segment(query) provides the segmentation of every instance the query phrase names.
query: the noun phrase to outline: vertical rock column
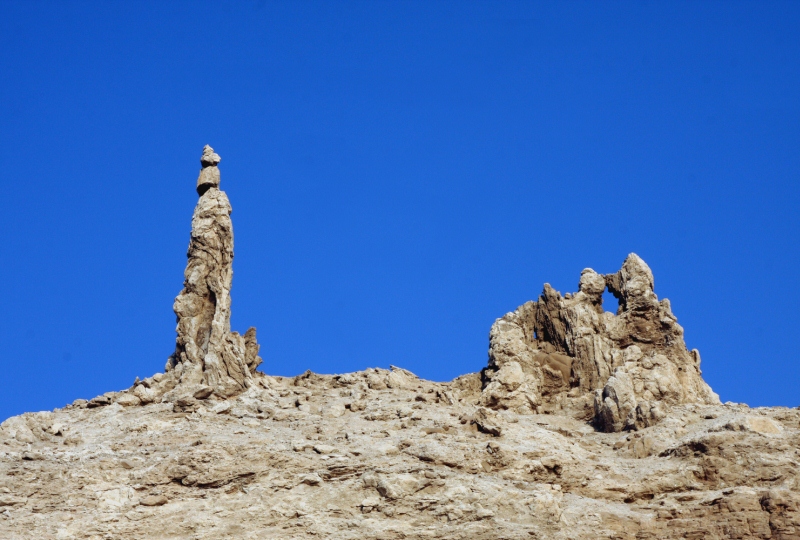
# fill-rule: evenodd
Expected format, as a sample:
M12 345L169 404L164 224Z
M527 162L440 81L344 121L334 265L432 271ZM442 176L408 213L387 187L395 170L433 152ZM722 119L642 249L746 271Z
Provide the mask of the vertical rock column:
M176 298L173 308L177 318L177 330L176 349L167 362L166 370L171 373L178 387L184 386L187 393L205 385L221 397L232 396L248 388L253 383L253 374L260 363L255 328L250 328L244 336L230 330L230 319L233 249L232 209L226 194L220 190L220 172L217 166L222 159L206 144L201 159L202 168L197 181L197 191L200 197L193 214L191 236L183 291Z

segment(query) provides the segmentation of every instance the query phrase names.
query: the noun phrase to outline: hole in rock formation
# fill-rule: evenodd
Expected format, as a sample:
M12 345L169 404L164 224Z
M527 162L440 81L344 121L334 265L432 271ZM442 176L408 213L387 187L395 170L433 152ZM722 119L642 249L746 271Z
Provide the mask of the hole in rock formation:
M617 314L619 309L619 301L609 290L605 290L602 296L602 306L604 311L614 314Z
M618 272L602 275L589 268L582 270L576 293L561 294L546 283L538 300L528 302L496 321L490 332L489 364L482 372L482 405L496 409L510 409L519 413L567 411L582 419L592 419L598 428L605 431L636 429L654 424L664 417L668 406L684 403L717 404L719 398L702 379L699 367L699 352L687 350L683 337L683 329L672 312L670 302L656 297L652 271L640 257L630 253Z

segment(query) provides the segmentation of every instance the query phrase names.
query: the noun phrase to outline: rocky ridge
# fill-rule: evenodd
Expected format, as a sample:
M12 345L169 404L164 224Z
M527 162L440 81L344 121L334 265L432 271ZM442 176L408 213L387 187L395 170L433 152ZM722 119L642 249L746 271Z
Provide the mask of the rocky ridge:
M537 302L528 302L496 321L490 332L489 364L483 372L484 382L482 404L494 408L512 409L520 413L555 411L568 411L579 418L591 419L603 431L618 431L648 427L665 418L669 407L683 403L719 404L719 398L702 379L698 350L688 351L683 339L683 329L677 322L668 299L659 301L654 291L653 272L637 254L629 254L618 272L604 276L589 268L582 270L577 293L562 296L547 283ZM615 315L602 309L603 294L608 289L620 302Z
M336 375L303 374L292 378L270 376L256 370L261 361L253 327L244 336L230 330L233 241L230 202L220 188L219 155L204 147L183 290L176 299L177 340L164 372L135 382L131 388L76 402L51 412L27 413L0 424L0 537L12 539L257 538L630 539L685 538L800 539L800 410L780 407L751 409L744 404L722 403L701 378L699 352L688 350L669 302L656 298L652 271L633 253L614 274L583 270L577 293L561 295L546 284L540 297L497 320L490 330L488 367L446 383L426 381L399 367ZM619 301L617 313L604 312L601 295L608 289Z

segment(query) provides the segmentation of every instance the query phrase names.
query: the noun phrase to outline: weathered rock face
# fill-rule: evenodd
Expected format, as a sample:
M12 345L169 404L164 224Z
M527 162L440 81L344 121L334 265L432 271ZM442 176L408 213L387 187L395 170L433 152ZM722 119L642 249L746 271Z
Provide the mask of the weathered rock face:
M597 426L605 432L648 427L663 418L669 406L684 403L712 404L720 402L701 377L699 352L687 350L683 338L683 330L672 313L668 299L659 301L654 292L654 282L651 270L641 258L631 253L617 273L602 276L590 268L582 271L578 292L563 297L548 284L537 302L529 302L496 321L490 332L489 364L483 373L483 403L490 407L526 412L570 409L581 418L593 417ZM602 296L606 288L619 300L619 311L614 314L603 311Z
M177 320L176 349L166 362L165 373L158 373L143 380L136 379L133 387L121 392L109 392L88 402L88 407L99 407L117 403L123 406L147 405L151 403L170 402L179 411L193 410L199 400L205 400L212 396L222 399L232 397L253 386L255 377L261 375L255 370L261 363L255 328L251 328L243 335L230 329L233 246L233 230L230 216L232 209L226 194L220 190L219 156L206 144L201 159L201 169L197 182L198 202L194 211L183 290L176 298L173 307Z
M138 539L318 539L565 540L746 539L793 540L800 537L800 409L752 408L739 404L711 405L681 404L671 407L665 420L635 432L606 433L566 414L524 414L481 407L480 375L471 373L446 384L424 380L396 367L336 375L303 374L292 379L256 374L254 385L232 399L212 395L195 403L162 403L125 407L119 402L91 408L85 400L52 412L28 413L0 424L0 538L7 540L51 539L71 540Z
M184 286L174 305L178 320L176 349L163 372L136 382L132 388L76 402L54 412L26 413L0 423L0 538L82 540L158 538L205 540L231 538L495 540L499 539L628 540L676 538L793 540L800 538L800 409L750 407L720 401L700 378L698 351L688 352L668 302L655 297L651 270L638 256L630 255L619 272L605 276L584 269L577 293L562 296L546 284L541 297L496 321L490 332L489 367L444 383L426 381L399 367L336 375L303 374L293 378L273 377L254 370L261 361L253 327L243 336L229 330L233 242L229 201L220 189L219 156L204 148ZM603 312L601 296L607 287L621 302L617 314Z
M176 384L181 385L181 392L185 389L200 393L202 385L222 396L230 396L242 391L252 385L252 374L261 362L254 328L249 329L245 336L230 331L230 315L233 251L233 230L230 216L232 209L225 193L219 189L220 174L217 166L221 159L210 146L205 146L201 160L202 168L196 185L200 198L194 212L184 287L174 303L174 310L178 319L176 349L166 365L167 373L172 372Z

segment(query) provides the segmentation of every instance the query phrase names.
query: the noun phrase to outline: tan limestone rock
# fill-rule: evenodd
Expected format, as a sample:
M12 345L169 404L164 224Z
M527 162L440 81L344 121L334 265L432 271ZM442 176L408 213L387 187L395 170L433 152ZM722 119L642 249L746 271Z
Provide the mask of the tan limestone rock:
M295 377L271 377L255 371L261 361L254 328L242 336L229 329L233 244L229 203L219 188L218 154L204 148L184 289L175 301L179 337L167 371L134 382L133 388L75 402L52 412L26 413L0 423L0 538L106 539L163 538L206 540L230 538L362 539L366 538L615 540L691 538L789 540L800 536L800 408L750 408L742 404L721 404L699 375L700 353L687 350L668 301L656 298L651 270L633 254L617 273L604 276L589 269L582 272L577 293L562 296L547 284L540 298L497 320L490 332L489 366L480 373L465 374L447 383L428 381L398 367L334 375L306 372ZM602 310L602 293L607 288L620 299L616 314Z
M482 403L493 408L505 408L524 413L526 400L528 411L571 408L578 417L593 416L598 427L605 431L639 429L656 423L665 417L667 406L683 403L715 404L719 400L700 376L698 351L688 351L683 340L683 329L678 325L667 299L659 301L654 292L654 280L650 268L636 254L630 254L617 273L604 276L589 268L581 273L578 292L562 296L547 283L538 301L527 303L496 321L490 332L489 364L483 373ZM606 288L619 299L619 308L616 314L603 311L602 296ZM525 374L521 380L517 374L520 369ZM503 381L513 380L513 386Z
M168 502L168 499L163 495L150 495L143 498L138 503L143 506L162 506Z
M254 328L249 329L244 336L230 330L230 320L233 250L233 230L230 215L232 210L226 194L219 189L220 176L217 166L221 159L210 146L205 146L201 160L202 168L198 182L199 199L192 220L192 230L183 290L175 301L174 310L178 319L176 349L167 364L167 370L172 376L176 385L193 389L192 393L201 391L201 387L208 387L221 396L231 396L243 391L253 384L253 373L261 362Z

